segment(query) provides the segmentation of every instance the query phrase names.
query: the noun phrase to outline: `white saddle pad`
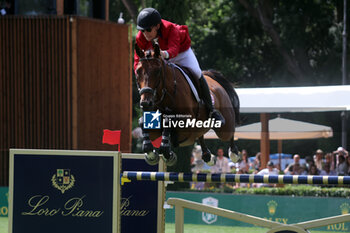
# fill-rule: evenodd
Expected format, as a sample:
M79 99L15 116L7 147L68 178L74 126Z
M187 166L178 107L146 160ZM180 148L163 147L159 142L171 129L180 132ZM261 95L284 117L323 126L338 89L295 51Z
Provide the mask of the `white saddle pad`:
M173 66L180 70L184 76L188 83L191 89L193 94L197 101L198 102L200 102L200 99L197 91L194 85L191 80L183 69L177 65L173 63L169 63L169 65Z

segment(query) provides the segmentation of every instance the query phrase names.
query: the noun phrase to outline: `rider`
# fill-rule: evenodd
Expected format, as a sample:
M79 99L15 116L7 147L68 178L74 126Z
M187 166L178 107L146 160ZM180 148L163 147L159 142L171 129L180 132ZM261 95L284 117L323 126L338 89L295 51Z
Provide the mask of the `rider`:
M191 48L191 41L188 30L188 27L184 25L178 25L162 19L160 14L155 8L144 8L139 14L137 20L137 28L139 31L136 37L136 41L139 47L144 50L151 49L152 47L152 40L157 39L161 50L160 54L165 59L182 66L189 68L192 72L199 80L201 91L201 98L204 102L206 107L209 111L209 117L222 122L224 124L225 121L220 112L214 109L207 82L203 76L198 62ZM134 68L135 70L140 59L135 51L134 56Z

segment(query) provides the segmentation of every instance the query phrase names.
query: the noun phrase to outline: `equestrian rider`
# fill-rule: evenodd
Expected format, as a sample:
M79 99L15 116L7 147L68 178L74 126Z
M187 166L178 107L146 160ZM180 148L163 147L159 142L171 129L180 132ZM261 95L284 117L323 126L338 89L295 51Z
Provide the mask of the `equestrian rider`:
M152 48L152 40L157 39L161 50L160 54L165 59L171 62L189 69L199 80L201 91L201 99L204 101L205 105L209 112L209 117L222 122L224 124L225 121L220 112L214 109L207 82L203 76L198 62L191 48L191 41L188 30L188 27L184 25L178 25L162 19L160 14L155 8L144 8L139 14L137 20L137 28L139 31L136 37L136 42L141 49L146 50ZM134 68L135 70L140 59L135 51L134 56Z

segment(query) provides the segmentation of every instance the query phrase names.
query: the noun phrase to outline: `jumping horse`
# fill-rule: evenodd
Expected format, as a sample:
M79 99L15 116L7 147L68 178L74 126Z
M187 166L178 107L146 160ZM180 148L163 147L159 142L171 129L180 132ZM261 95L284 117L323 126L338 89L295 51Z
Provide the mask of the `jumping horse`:
M158 111L165 116L176 117L174 118L163 118L165 125L169 125L179 119L178 116L191 116L192 120L205 122L207 120L208 125L214 126L208 120L215 120L209 118L208 113L202 101L198 101L195 97L191 89L182 72L171 63L164 60L160 55L160 49L158 43L153 43L153 50L143 51L135 43L135 50L140 59L136 69L136 79L140 97L140 106L143 111ZM151 165L156 165L159 161L159 154L162 154L165 161L168 166L174 165L177 160L177 155L170 149L172 147L193 145L197 139L202 149L202 159L210 165L215 165L215 158L205 144L203 135L210 129L201 125L196 125L190 128L168 127L161 129L146 129L142 127L145 119L142 116L138 122L143 130L143 143L142 147L145 154L145 161ZM209 86L215 109L219 110L225 119L225 123L219 127L214 128L217 135L222 141L230 141L229 156L233 162L237 162L240 158L234 139L235 126L239 121L239 99L237 94L231 84L225 79L221 73L212 70L210 71L204 71L203 74ZM154 148L151 142L152 141L162 136L162 140L158 151ZM193 79L194 83L199 80Z

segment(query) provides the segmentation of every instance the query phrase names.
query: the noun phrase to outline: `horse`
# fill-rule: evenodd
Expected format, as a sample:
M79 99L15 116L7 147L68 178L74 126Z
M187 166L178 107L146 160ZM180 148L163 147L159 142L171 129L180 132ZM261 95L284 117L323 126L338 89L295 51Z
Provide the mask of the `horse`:
M160 49L158 43L152 42L153 50L143 51L135 42L135 51L140 58L136 68L136 81L140 97L140 106L143 112L148 113L153 112L153 120L162 114L163 118L163 129L146 129L144 115L138 120L143 133L143 141L142 148L145 155L145 159L148 164L153 165L159 163L159 154L163 155L162 157L168 166L173 166L177 160L177 155L170 149L172 147L193 145L198 140L202 150L202 159L209 165L215 165L215 156L212 155L205 143L203 135L213 126L218 137L223 141L230 141L229 156L234 163L241 159L234 141L235 126L239 123L239 98L231 83L227 81L222 74L216 71L212 70L202 72L209 86L215 109L219 110L225 119L224 125L220 125L221 122L213 122L214 118L209 118L207 110L202 101L198 101L192 91L182 72L172 64L163 59L160 55ZM151 142L161 136L161 144L158 151L154 148ZM186 123L185 127L180 127L181 120Z

